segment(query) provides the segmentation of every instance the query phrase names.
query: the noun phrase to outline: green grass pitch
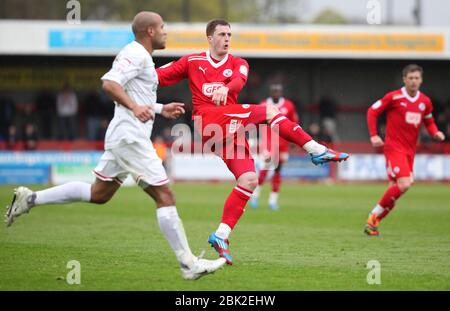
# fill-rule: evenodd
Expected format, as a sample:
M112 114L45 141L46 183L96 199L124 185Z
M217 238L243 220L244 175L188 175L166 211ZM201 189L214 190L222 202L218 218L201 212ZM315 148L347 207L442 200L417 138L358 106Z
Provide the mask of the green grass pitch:
M175 257L159 230L155 214L154 203L137 187L120 189L114 198L105 205L76 204L38 207L19 219L9 228L2 226L0 230L0 290L269 290L450 290L450 189L448 184L417 184L399 201L397 207L381 226L381 237L373 238L363 235L362 230L368 213L385 189L385 184L346 184L334 185L312 184L285 184L280 195L281 211L275 212L268 209L266 203L269 187L264 188L259 209L248 207L230 238L235 264L196 281L186 281L181 278ZM220 220L223 202L232 187L232 183L200 184L180 183L174 185L179 213L182 219L193 251L197 254L206 249L205 258L216 258L216 253L206 242L208 235L215 230ZM69 270L66 266L71 259L81 263L81 285L68 285L65 279ZM378 260L381 265L381 285L368 285L366 279L369 270L366 266L369 260ZM0 204L9 204L13 186L0 186Z

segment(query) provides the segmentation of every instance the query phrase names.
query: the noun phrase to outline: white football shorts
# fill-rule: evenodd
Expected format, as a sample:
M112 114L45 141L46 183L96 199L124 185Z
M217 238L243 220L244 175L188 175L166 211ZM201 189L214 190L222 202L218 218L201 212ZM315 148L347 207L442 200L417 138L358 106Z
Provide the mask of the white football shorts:
M115 181L121 185L130 174L138 185L145 188L149 185L156 186L160 186L168 183L169 179L163 166L162 161L158 156L150 141L146 144L135 142L105 151L101 157L97 166L92 173L99 179L103 181Z

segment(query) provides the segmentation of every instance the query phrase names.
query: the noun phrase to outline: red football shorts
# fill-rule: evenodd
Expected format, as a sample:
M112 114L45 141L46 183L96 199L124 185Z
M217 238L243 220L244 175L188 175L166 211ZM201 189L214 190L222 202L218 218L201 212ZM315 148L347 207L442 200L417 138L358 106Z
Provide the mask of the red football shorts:
M210 150L220 157L237 179L243 174L247 172L255 172L255 166L246 137L244 130L245 127L252 124L258 125L266 122L266 107L258 105L242 105L238 104L236 105L222 106L205 108L198 112L194 119L196 123L196 128L201 130L202 143L205 150Z
M408 154L392 151L385 151L387 173L390 180L395 181L401 177L411 177L412 179L413 171L414 159L414 155L406 155Z

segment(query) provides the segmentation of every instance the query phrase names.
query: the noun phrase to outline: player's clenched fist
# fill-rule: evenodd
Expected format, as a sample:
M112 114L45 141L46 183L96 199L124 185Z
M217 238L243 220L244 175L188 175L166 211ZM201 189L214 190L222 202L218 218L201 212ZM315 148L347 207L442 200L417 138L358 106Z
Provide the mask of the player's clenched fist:
M370 139L371 143L373 147L381 147L385 144L384 143L380 136L376 135L377 136L372 136Z
M161 113L162 116L169 119L175 119L179 117L181 115L185 113L184 104L185 103L173 102L163 106Z
M154 112L151 106L145 105L134 105L132 109L133 113L137 119L138 119L142 122L146 122L152 119L154 119Z
M212 100L217 106L222 105L226 105L227 101L228 94L229 88L224 86L222 86L213 92L212 96Z

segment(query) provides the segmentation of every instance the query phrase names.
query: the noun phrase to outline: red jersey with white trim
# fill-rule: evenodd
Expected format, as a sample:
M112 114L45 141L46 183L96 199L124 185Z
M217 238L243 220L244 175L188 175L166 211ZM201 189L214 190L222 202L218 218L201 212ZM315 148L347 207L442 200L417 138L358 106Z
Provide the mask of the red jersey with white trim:
M400 152L410 155L414 155L416 150L417 140L422 122L426 123L429 134L433 136L437 132L432 115L433 106L430 99L424 94L418 91L414 98L409 95L404 87L403 88L387 93L384 97L373 104L368 110L367 115L367 119L370 136L377 136L377 119L385 110L387 119L385 143L384 150Z
M299 120L295 105L292 101L283 97L280 98L277 103L274 103L273 99L270 97L261 102L260 104L265 106L268 104L272 104L278 108L280 112L290 120L297 124L299 123ZM267 127L266 133L261 133L261 147L267 149L269 152L271 149L270 143L271 141L271 136L273 133L269 127ZM289 142L279 136L279 152L288 152L289 146Z
M157 71L160 86L166 86L174 84L186 78L189 79L189 87L192 94L193 110L193 114L197 115L200 110L205 107L215 107L212 97L213 92L220 87L226 85L232 80L238 77L242 78L244 84L247 80L249 68L248 64L244 59L227 54L225 58L219 62L216 61L211 58L208 50L206 52L188 55L168 64L158 68ZM228 94L227 101L227 105L237 104L237 98L240 92L230 88Z

